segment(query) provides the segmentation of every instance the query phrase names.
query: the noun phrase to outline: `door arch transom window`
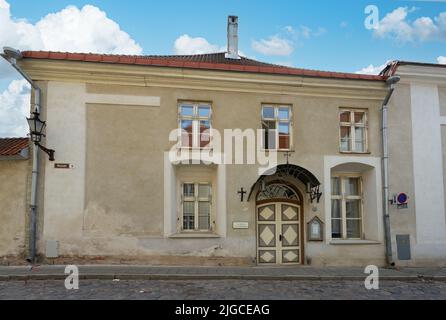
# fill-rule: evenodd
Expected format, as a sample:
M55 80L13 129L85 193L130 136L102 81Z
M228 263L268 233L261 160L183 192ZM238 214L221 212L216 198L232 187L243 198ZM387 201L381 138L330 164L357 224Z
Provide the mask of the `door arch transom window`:
M267 186L263 188L260 191L257 196L257 201L262 201L269 200L273 201L282 199L283 200L291 200L299 202L299 198L296 192L290 187L286 185L274 183Z

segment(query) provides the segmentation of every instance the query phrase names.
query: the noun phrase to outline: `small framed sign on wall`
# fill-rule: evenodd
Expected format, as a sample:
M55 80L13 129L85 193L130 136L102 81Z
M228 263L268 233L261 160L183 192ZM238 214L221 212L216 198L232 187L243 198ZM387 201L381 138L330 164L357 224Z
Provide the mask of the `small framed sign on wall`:
M308 241L323 241L323 222L316 216L309 222L308 223L308 230L307 228Z

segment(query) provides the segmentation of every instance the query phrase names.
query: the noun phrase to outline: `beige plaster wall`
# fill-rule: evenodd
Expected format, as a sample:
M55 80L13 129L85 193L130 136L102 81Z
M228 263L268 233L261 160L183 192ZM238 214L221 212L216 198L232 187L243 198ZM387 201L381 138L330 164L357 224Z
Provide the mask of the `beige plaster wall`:
M50 163L45 166L45 226L40 248L43 254L46 240L59 240L61 256L117 256L134 257L177 256L244 258L249 263L256 255L255 200L241 203L237 191L242 187L248 191L258 178L258 165L226 165L226 236L213 239L176 239L164 237L164 194L163 189L164 155L174 144L167 139L171 130L177 128L177 104L179 100L211 101L213 110L213 128L220 130L232 128L261 128L260 113L262 103L281 103L293 105L293 152L290 162L308 169L322 182L324 181L324 155L351 156L339 154L339 132L338 115L340 107L363 108L369 111L369 153L354 156L368 158L380 157L379 101L319 97L301 97L274 94L225 92L205 90L67 83L50 81L48 85L47 104L49 126L48 143L58 150L58 161L75 165L71 171L57 171ZM372 244L332 245L328 243L309 243L305 242L305 255L313 265L360 265L373 262L380 265L384 263L384 244L380 242ZM160 97L160 106L141 106L88 103L88 94L105 95ZM324 222L326 215L323 204L327 195L323 195L319 204L310 205L303 186L301 192L305 195L303 207L306 223L316 215ZM235 221L249 222L249 230L234 230L231 223ZM279 152L278 161L283 164L286 158ZM174 261L180 264L184 261L180 258Z
M27 213L27 189L28 167L29 161L25 160L9 160L5 161L0 161L0 220L0 258L8 256L19 256L24 254L26 234L25 218Z
M405 265L411 262L399 261L397 256L396 235L402 235L409 234L411 237L411 244L414 245L416 241L416 233L415 196L413 174L412 123L410 107L411 102L410 93L410 85L406 84L398 84L398 90L395 91L389 104L388 122L389 128L389 135L388 139L389 147L389 191L390 195L396 194L400 192L406 192L410 198L410 203L408 209L399 209L395 206L390 206L390 216L391 226L393 255L397 264Z

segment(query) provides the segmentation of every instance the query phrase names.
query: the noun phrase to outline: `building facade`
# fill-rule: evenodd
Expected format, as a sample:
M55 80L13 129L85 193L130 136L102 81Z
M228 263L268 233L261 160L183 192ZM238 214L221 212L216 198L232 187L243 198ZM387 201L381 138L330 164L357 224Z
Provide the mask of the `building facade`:
M395 75L400 76L401 80L389 104L389 121L390 191L392 203L390 212L392 231L392 239L393 255L398 265L446 265L446 223L445 200L445 157L446 129L445 125L446 105L446 67L441 65L398 61L391 64L383 71L383 75ZM400 204L396 196L401 193L408 194L407 204Z
M146 263L246 265L299 264L324 265L343 265L386 264L382 207L380 109L388 90L384 77L310 71L263 64L246 58L230 59L218 54L183 57L134 57L66 54L43 52L25 52L20 65L42 90L42 115L48 124L45 144L56 150L56 163L43 158L39 182L39 231L38 252L45 258L72 258L87 259L97 257L125 260L141 260ZM208 161L198 158L196 151L210 150L212 155L221 155ZM241 162L236 146L227 149L226 142L243 140ZM178 142L174 141L177 129L183 129ZM224 130L237 130L231 132L230 140ZM271 161L269 168L261 158Z

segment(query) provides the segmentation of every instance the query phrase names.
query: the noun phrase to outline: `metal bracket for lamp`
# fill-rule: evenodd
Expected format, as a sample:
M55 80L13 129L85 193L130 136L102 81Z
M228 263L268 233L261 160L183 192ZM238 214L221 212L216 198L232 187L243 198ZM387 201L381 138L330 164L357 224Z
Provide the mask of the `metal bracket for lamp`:
M55 150L46 148L47 147L42 146L39 142L35 142L36 147L37 146L44 152L49 156L49 161L55 161L54 154L55 154Z
M313 187L309 184L307 184L307 194L309 194L311 203L312 203L316 200L318 204L320 201L320 199L322 195L322 192L320 192L320 186L313 186Z

